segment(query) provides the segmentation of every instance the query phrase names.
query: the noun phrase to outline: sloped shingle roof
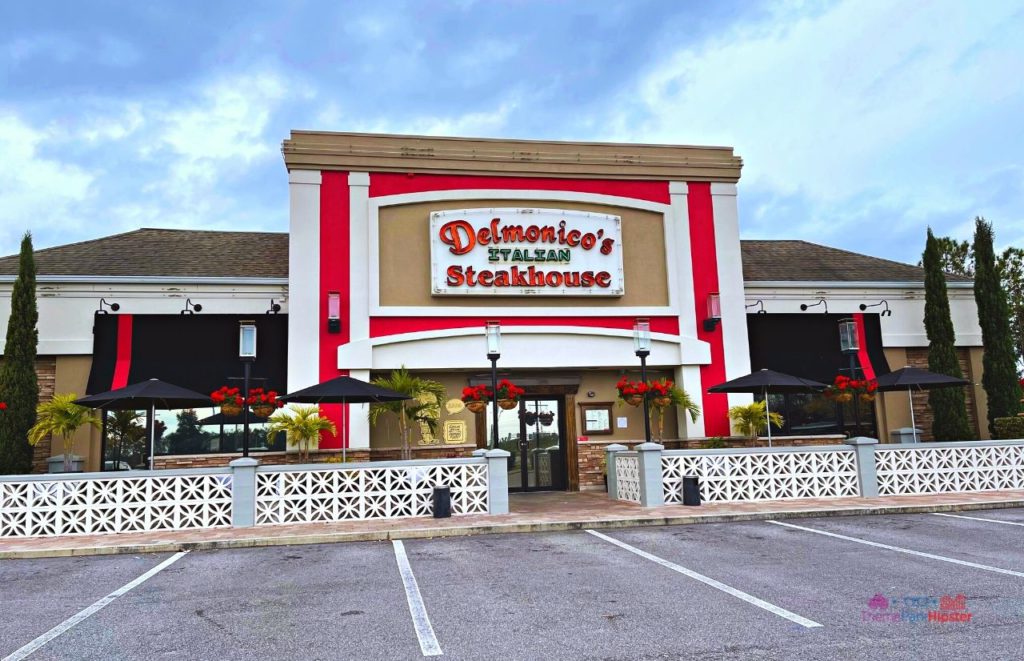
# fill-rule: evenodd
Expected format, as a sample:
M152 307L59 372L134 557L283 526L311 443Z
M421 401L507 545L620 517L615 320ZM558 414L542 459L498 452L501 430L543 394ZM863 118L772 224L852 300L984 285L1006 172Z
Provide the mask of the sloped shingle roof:
M142 229L122 234L40 250L35 253L39 275L56 276L193 277L286 278L288 274L288 233L150 229ZM801 282L833 281L844 282L923 282L923 270L914 266L798 240L742 240L743 279L748 282L780 281ZM16 275L18 259L16 255L0 258L0 275ZM959 276L949 276L950 280L970 280Z

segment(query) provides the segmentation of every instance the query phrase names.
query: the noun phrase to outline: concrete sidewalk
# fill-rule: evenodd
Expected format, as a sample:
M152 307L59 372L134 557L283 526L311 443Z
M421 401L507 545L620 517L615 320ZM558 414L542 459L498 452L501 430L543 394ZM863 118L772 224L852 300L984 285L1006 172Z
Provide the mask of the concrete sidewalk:
M878 514L942 512L1024 507L1024 490L869 498L808 499L706 504L694 508L676 504L648 509L628 502L610 500L604 492L515 494L510 497L511 513L503 516L469 515L446 519L418 518L334 523L293 524L257 527L33 538L0 540L0 559L170 552L187 549L193 550L458 536L482 534L618 528L716 522Z

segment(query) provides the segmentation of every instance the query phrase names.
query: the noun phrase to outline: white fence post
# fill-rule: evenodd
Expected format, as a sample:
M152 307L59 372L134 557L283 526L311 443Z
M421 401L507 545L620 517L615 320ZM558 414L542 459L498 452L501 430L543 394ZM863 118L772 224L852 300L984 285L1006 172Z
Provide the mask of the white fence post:
M511 455L507 450L494 449L486 452L485 456L488 467L488 508L489 514L509 514L508 477L508 459Z
M855 437L847 440L846 444L852 447L856 454L858 483L861 497L877 497L879 494L875 450L878 440L865 437Z
M232 527L251 527L255 526L256 502L256 469L260 462L250 457L244 457L233 460L229 463L232 473Z
M605 450L605 461L607 480L607 489L609 498L613 499L617 499L616 455L616 453L629 450L627 446L618 443L614 443L607 446Z
M662 452L665 446L655 443L644 442L636 447L639 465L640 497L641 506L649 507L664 505L664 492L662 468Z

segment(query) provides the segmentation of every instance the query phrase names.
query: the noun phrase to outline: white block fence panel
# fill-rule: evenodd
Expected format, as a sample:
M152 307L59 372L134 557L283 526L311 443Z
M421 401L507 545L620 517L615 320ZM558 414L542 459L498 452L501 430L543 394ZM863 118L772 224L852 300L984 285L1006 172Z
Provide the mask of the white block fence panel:
M1017 489L1024 489L1024 443L1017 441L1005 442L935 443L916 444L908 448L879 446L875 452L879 493L883 496Z

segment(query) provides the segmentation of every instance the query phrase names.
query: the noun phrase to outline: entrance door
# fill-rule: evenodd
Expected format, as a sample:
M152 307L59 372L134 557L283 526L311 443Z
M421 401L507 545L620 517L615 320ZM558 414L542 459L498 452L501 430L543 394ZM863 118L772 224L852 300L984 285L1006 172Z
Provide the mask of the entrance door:
M509 487L522 491L558 490L565 489L566 473L565 459L564 407L562 397L523 397L518 410L519 428L518 450L514 467L510 465L509 478Z

